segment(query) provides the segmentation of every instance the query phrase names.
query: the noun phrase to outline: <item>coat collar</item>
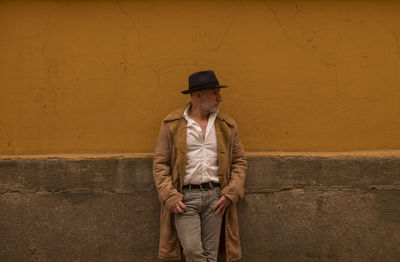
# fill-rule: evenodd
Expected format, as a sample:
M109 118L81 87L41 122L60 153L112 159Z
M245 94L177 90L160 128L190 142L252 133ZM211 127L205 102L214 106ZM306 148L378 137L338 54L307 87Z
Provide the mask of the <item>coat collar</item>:
M168 115L162 120L165 122L171 122L184 118L183 115L184 112L186 108L190 103L189 103L184 107L174 111ZM216 119L223 121L224 121L230 126L236 126L236 122L229 116L221 112L218 112Z

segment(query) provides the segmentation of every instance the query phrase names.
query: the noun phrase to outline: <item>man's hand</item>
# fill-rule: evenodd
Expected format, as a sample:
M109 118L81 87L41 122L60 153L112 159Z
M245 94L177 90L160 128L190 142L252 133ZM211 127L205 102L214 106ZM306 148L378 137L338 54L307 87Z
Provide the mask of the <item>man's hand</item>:
M222 195L218 202L217 202L213 208L213 210L216 210L215 215L221 214L219 215L223 216L225 212L227 207L230 205L231 205L231 200L223 195Z
M175 206L171 207L171 208L170 212L174 214L182 214L186 211L187 207L183 204L183 202L179 200L176 204Z

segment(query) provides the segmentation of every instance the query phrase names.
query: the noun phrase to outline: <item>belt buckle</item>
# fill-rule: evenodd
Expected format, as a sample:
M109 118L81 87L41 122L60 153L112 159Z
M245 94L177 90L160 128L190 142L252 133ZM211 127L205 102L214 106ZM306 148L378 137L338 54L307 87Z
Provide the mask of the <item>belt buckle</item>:
M212 182L205 182L207 183L203 183L199 185L201 191L204 191L209 189L213 189L213 186Z

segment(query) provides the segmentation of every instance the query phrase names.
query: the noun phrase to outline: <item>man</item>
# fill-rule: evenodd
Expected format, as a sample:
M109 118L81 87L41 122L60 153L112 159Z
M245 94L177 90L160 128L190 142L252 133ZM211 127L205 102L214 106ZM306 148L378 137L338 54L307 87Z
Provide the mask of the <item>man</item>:
M236 202L243 198L247 166L247 160L239 137L236 121L217 110L221 99L220 89L228 86L220 85L213 71L209 70L195 73L189 76L189 89L181 92L191 96L191 102L187 106L168 115L162 122L155 150L153 162L153 175L161 205L159 259L177 260L181 259L181 248L182 246L186 261L217 261L219 245L221 250L226 252L226 261L238 260L241 256Z

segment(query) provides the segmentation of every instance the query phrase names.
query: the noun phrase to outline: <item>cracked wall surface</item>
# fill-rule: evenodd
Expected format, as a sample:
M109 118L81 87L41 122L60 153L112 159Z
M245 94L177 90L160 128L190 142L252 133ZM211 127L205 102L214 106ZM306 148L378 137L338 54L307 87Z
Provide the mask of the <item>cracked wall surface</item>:
M221 83L229 85L223 92L222 110L237 119L245 148L249 151L318 151L383 150L400 148L400 73L400 17L400 3L396 1L150 1L16 1L0 0L0 45L2 57L0 64L0 154L20 154L104 152L152 152L161 119L171 111L186 104L190 100L179 92L187 88L187 76L194 71L214 68Z
M380 156L344 155L272 155L250 156L245 198L239 202L239 219L244 261L398 261L400 254L400 158L397 153ZM159 204L152 177L152 157L138 157L114 156L110 157L51 157L21 158L13 157L0 159L0 261L157 261L159 214Z

